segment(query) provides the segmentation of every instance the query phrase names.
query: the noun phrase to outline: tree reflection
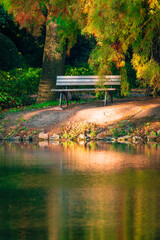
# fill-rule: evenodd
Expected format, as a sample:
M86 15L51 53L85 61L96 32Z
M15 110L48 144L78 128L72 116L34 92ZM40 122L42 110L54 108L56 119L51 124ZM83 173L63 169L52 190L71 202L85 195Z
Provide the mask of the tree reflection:
M109 145L104 143L94 144L91 146L78 146L74 144L66 144L65 147L59 145L57 146L52 143L41 146L13 144L0 145L0 239L25 240L39 239L46 240L73 240L77 239L92 240L143 240L153 240L160 239L160 193L159 189L160 183L160 175L159 170L160 164L160 160L159 156L160 150L159 146L152 148L146 145L136 146Z

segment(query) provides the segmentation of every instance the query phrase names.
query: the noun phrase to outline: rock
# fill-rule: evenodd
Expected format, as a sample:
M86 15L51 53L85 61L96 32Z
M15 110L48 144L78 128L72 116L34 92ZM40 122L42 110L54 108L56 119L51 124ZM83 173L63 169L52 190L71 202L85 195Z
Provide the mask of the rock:
M133 143L142 143L143 142L142 138L138 136L134 136L132 139Z
M106 133L104 132L99 133L96 137L97 139L98 140L102 140L106 137Z
M48 133L44 133L42 132L40 133L39 134L39 139L42 140L48 140L49 138L49 137Z
M120 137L116 140L120 143L128 143L132 142L132 136L130 136L127 135L125 136Z
M116 142L117 140L117 139L112 137L111 140L111 142Z
M20 136L17 136L13 137L14 141L21 141L21 137Z
M125 135L124 137L126 142L127 141L132 142L132 136L130 135Z
M21 137L19 136L12 136L4 139L6 140L16 142L17 142L21 141Z
M86 136L84 134L80 134L78 137L78 141L82 140L86 140Z
M125 138L124 137L120 137L116 140L120 143L121 143L125 142Z
M111 137L107 137L106 140L106 142L111 143L112 142L112 138Z
M32 139L37 140L34 136L24 136L22 140L24 141L28 141L32 142L34 140Z
M59 140L60 138L60 136L58 134L54 133L50 138L50 140L55 141L55 140Z
M23 141L29 141L29 136L25 136L27 135L23 136Z

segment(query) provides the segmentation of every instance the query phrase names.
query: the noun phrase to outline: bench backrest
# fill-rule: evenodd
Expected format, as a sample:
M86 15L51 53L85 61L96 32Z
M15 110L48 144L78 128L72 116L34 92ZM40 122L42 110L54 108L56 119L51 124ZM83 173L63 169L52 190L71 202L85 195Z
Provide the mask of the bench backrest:
M102 81L104 85L120 85L121 83L121 76L119 75L109 75L105 76L106 77L102 79L98 76L57 76L56 86L75 86L92 85L96 85L97 83Z

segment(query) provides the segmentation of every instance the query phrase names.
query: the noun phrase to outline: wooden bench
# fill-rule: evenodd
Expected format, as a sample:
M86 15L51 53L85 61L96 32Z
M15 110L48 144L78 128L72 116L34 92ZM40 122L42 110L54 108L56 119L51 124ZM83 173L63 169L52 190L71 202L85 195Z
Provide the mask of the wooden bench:
M60 94L60 108L62 105L62 95L64 95L66 102L67 106L68 105L67 94L69 92L73 92L78 91L76 92L93 91L97 90L100 91L104 91L105 93L104 106L108 105L107 104L107 94L109 93L111 98L111 102L113 103L113 99L112 92L116 90L117 89L112 87L115 86L122 84L121 83L121 79L120 75L108 75L101 79L100 77L96 76L57 76L56 86L63 87L65 87L65 89L51 89L52 92L59 92ZM103 83L104 86L110 86L110 88L95 88L96 85L97 87L99 82ZM69 88L67 87L72 87L74 86L87 86L87 88ZM95 86L91 88L88 87L91 86Z

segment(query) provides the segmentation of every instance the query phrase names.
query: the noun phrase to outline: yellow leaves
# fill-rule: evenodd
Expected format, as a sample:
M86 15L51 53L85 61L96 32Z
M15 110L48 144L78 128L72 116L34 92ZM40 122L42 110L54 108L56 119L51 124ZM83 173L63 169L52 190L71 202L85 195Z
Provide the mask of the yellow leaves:
M120 68L125 67L125 62L126 61L122 60L119 65Z
M159 0L149 0L149 4L150 12L149 10L150 14L151 16L152 14L152 16L158 13L156 12L159 11L160 11L160 4Z
M150 9L157 9L155 8L160 9L160 4L159 0L149 0L149 5Z
M127 76L127 72L125 68L121 68L120 72L121 78L121 93L123 96L127 96L129 93L129 84Z
M133 53L135 54L133 54L132 63L135 68L139 65L141 60L141 56L137 54Z
M137 73L137 78L142 79L143 79L143 82L142 82L144 86L148 86L152 87L154 92L157 90L155 89L160 89L160 67L159 63L155 61L152 59L147 61L141 56L137 54L133 54L132 62L133 66Z
M143 73L145 70L145 62L143 58L138 54L133 54L133 57L131 62L133 66L133 67L136 71L137 75L137 78L140 78L138 79L142 78L143 74Z
M94 1L90 0L86 1L82 1L83 7L83 13L87 14L86 13L88 14L94 7Z

